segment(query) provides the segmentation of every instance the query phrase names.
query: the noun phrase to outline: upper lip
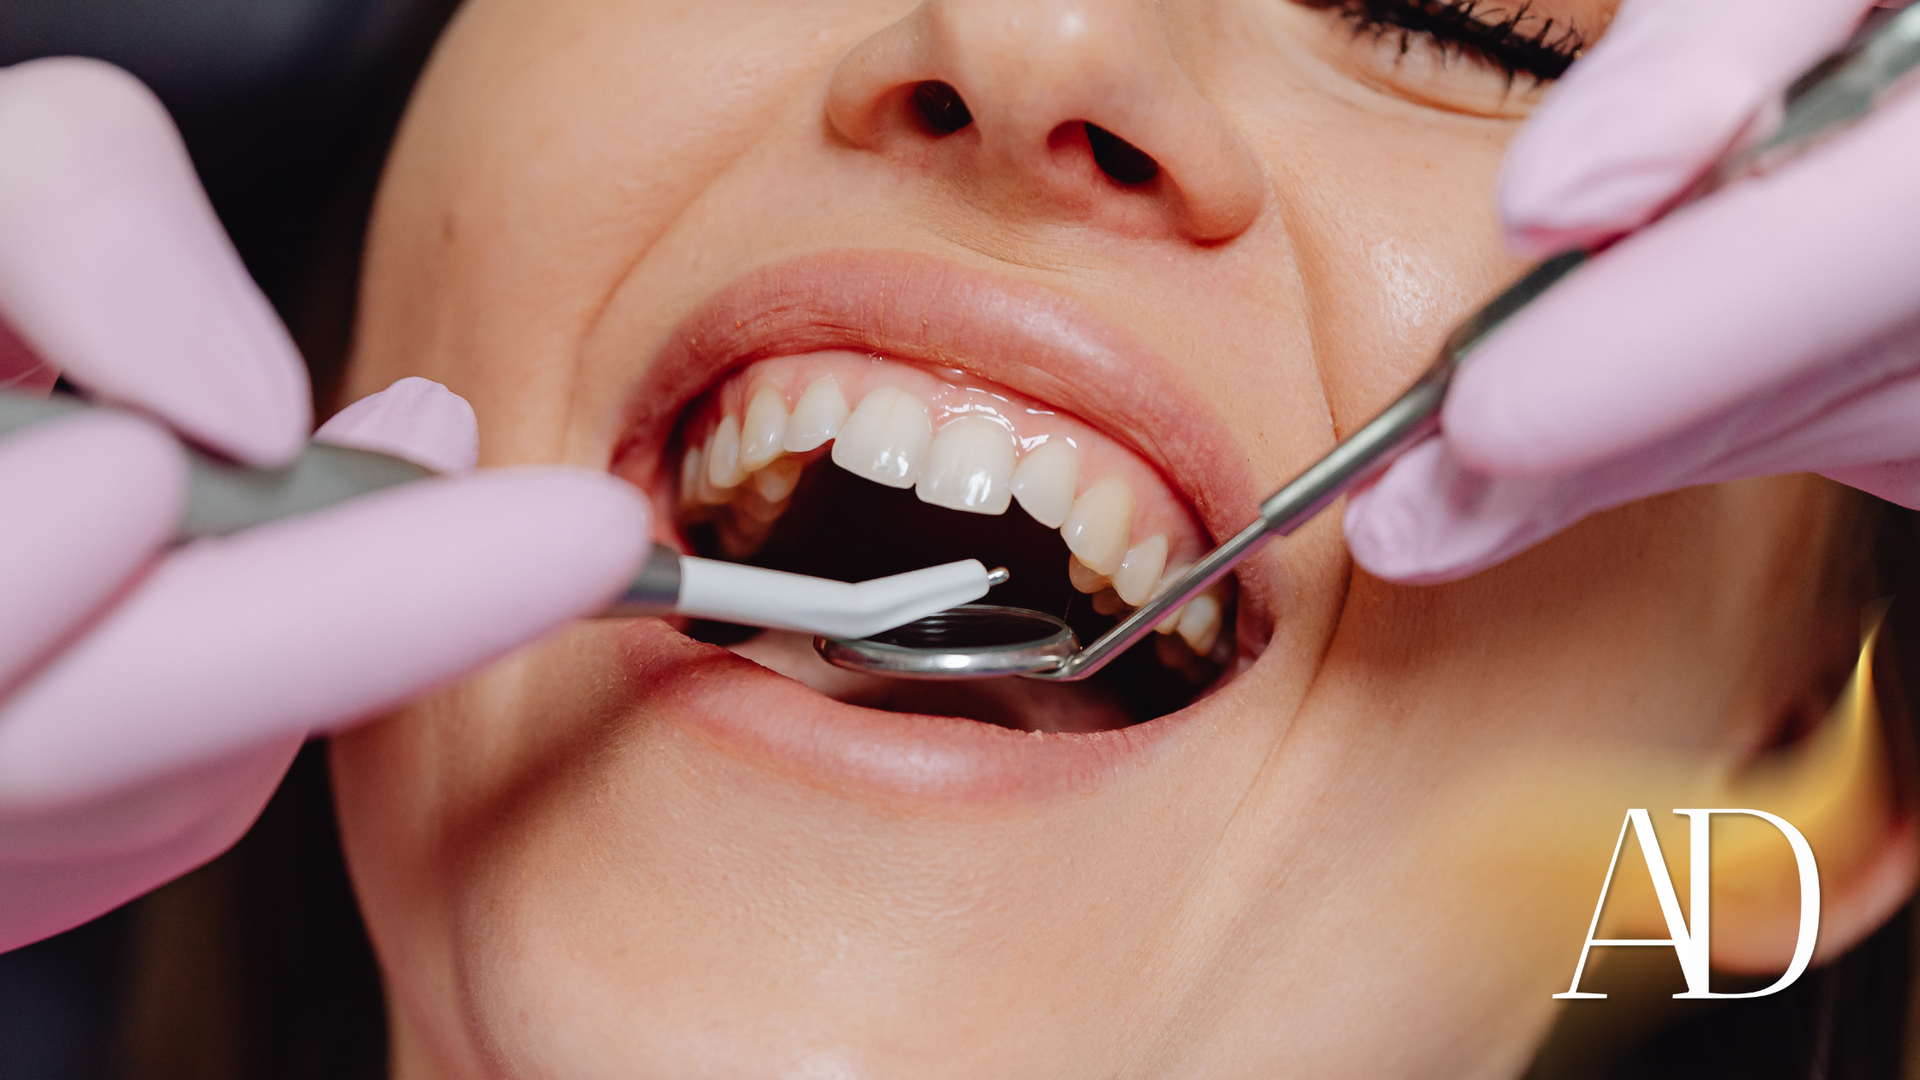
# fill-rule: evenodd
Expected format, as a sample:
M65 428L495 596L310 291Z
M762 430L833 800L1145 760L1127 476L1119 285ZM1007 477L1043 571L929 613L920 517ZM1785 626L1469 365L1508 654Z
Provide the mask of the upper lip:
M691 400L742 365L764 358L831 349L851 349L963 371L1071 412L1147 459L1194 508L1213 536L1230 534L1251 519L1260 495L1246 466L1247 457L1190 382L1164 356L1053 289L922 255L896 251L840 250L799 257L751 270L723 287L681 320L655 354L629 398L612 462L621 473L654 488L671 432L680 413ZM1243 605L1249 591L1243 566Z

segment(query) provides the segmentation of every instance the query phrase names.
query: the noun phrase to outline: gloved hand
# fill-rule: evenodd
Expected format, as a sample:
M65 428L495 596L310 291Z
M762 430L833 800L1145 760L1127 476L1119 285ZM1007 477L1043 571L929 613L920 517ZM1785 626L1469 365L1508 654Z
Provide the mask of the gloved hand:
M1811 470L1908 506L1920 505L1920 198L1920 94L1904 92L1862 123L1765 177L1733 185L1618 243L1504 326L1458 373L1442 415L1442 434L1408 453L1348 506L1345 525L1355 560L1379 577L1416 582L1457 578L1509 557L1595 511L1688 485ZM1641 226L1724 150L1756 108L1849 34L1871 6L1864 0L1626 0L1607 36L1552 89L1508 152L1500 203L1512 247L1533 258L1593 243Z
M0 322L0 387L49 387L55 368L100 396L144 413L106 412L35 425L0 442L0 951L76 925L207 860L234 842L258 814L304 737L354 723L455 678L606 602L634 575L648 548L648 511L635 491L605 474L562 468L505 470L407 485L308 516L168 551L184 493L184 459L161 424L254 466L279 466L300 452L311 422L305 374L292 343L220 230L164 109L131 77L100 63L60 59L0 70ZM471 471L478 442L472 409L438 385L413 378L340 414L321 434L342 443L399 452L451 474Z

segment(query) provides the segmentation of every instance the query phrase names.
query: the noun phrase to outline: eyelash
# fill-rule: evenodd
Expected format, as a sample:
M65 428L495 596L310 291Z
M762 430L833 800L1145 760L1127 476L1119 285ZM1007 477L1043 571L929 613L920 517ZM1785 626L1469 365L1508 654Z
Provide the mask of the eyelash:
M1377 40L1397 35L1400 53L1405 54L1415 38L1425 38L1445 55L1466 56L1483 62L1503 73L1510 82L1523 76L1542 84L1558 78L1580 56L1586 42L1574 27L1558 27L1554 19L1531 16L1527 1L1510 12L1492 8L1493 21L1480 16L1487 8L1483 0L1302 0L1306 7L1336 11L1354 26L1356 35L1373 35Z

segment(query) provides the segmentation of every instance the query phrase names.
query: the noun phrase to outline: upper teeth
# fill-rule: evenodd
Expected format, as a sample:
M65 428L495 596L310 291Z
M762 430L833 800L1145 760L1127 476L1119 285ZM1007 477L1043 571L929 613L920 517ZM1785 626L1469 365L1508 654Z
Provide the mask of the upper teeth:
M984 417L968 416L949 421L934 437L915 490L921 501L953 509L993 515L1003 514L1010 507L1012 477L1015 470L1015 450L1010 432L1002 425Z
M834 443L831 459L841 468L887 487L912 488L918 479L933 435L929 410L921 399L892 387L882 387L867 394L849 416Z
M911 392L887 385L869 391L850 409L840 380L825 374L809 383L789 413L784 393L774 383L762 383L747 400L743 416L721 415L702 445L687 447L681 473L681 497L690 517L710 516L712 507L732 506L718 521L721 544L733 557L746 557L762 543L785 508L802 473L801 455L832 442L830 456L838 467L891 488L912 488L923 502L966 512L1003 515L1015 499L1035 521L1058 530L1070 551L1069 576L1075 589L1094 596L1096 608L1109 614L1144 603L1180 570L1168 568L1169 540L1162 532L1132 540L1136 506L1134 487L1123 475L1099 476L1081 490L1082 455L1069 440L1056 434L1027 439L1024 450L1006 421L987 415L960 414L935 429L929 405ZM1221 626L1221 599L1208 593L1171 614L1157 626L1162 633L1177 634L1203 656L1213 647Z

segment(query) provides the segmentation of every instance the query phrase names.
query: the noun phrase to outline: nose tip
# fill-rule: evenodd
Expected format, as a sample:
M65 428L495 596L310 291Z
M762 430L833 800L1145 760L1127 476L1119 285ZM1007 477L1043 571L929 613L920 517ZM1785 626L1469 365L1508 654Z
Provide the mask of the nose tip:
M990 191L1032 212L1128 223L1150 220L1197 243L1218 243L1249 228L1265 203L1267 185L1258 163L1223 116L1201 95L1176 61L1157 11L1143 0L928 0L908 16L855 45L836 68L829 91L827 121L850 145L910 159L975 192Z

